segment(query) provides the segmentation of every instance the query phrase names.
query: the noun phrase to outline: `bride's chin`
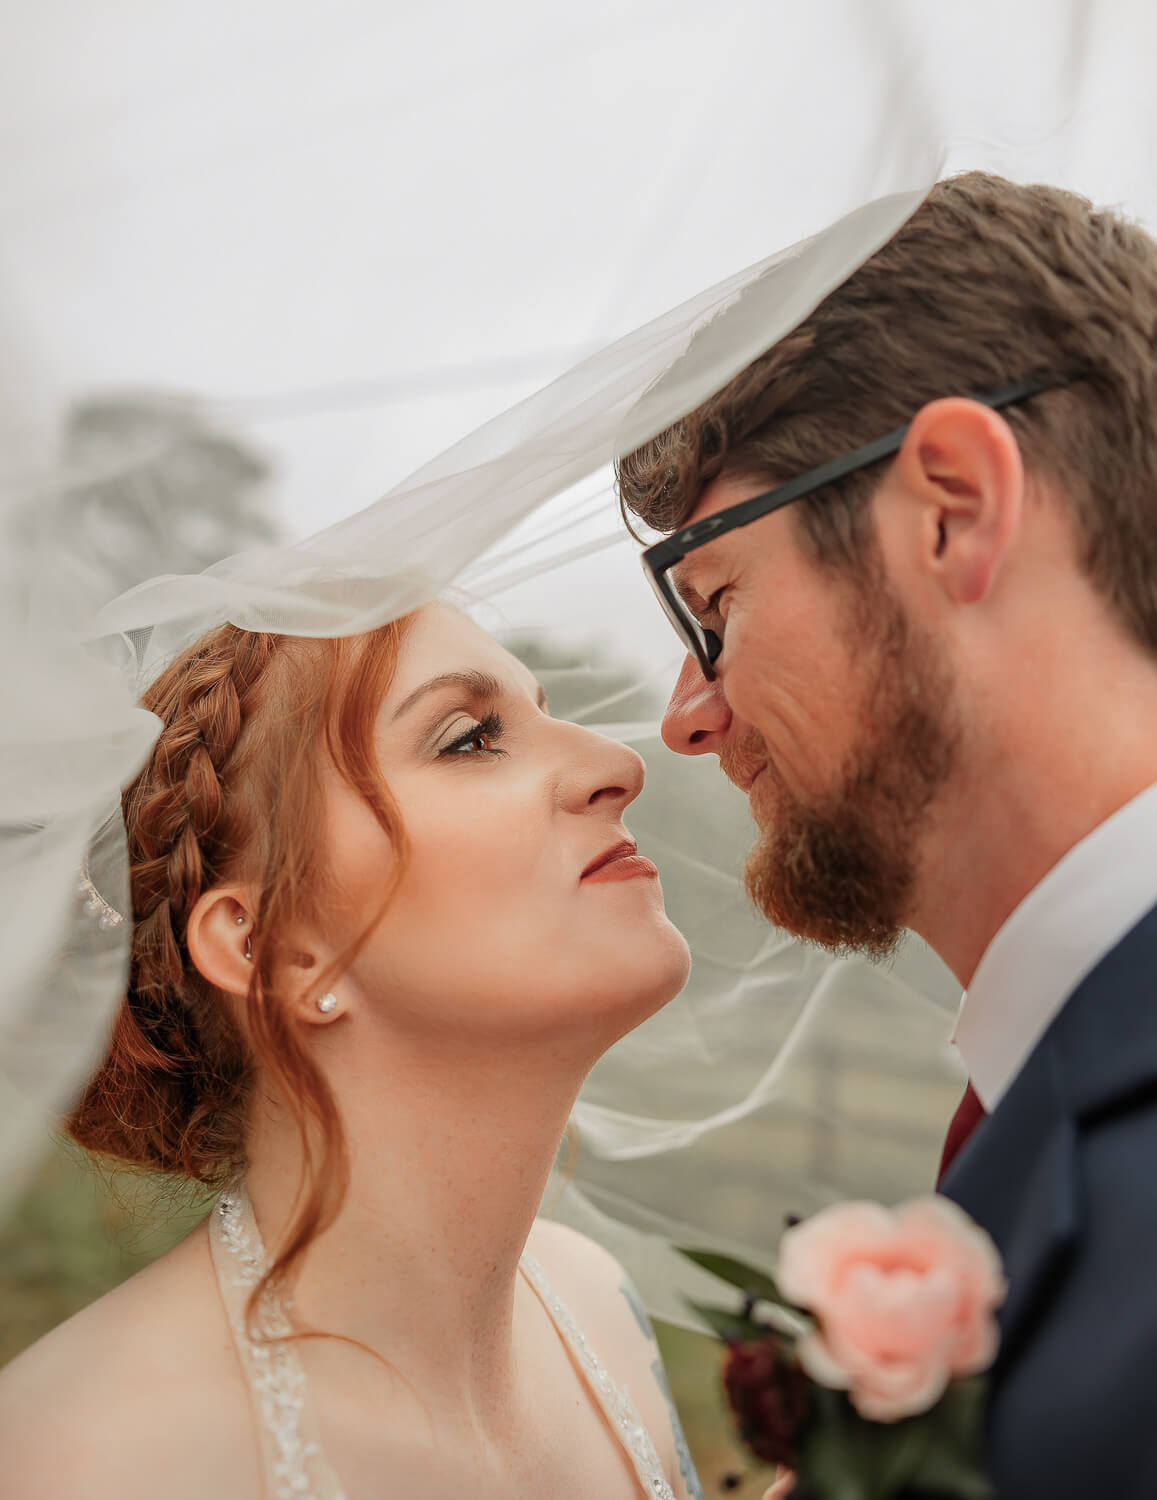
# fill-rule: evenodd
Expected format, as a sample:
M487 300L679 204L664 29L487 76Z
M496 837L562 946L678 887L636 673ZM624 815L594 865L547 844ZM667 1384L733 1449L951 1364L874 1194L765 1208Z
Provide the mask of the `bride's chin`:
M624 1031L633 1029L673 1001L682 991L689 977L691 965L690 952L686 941L674 926L670 926L660 951L655 951L653 967L639 973L637 983L624 993L624 1009L634 1014Z

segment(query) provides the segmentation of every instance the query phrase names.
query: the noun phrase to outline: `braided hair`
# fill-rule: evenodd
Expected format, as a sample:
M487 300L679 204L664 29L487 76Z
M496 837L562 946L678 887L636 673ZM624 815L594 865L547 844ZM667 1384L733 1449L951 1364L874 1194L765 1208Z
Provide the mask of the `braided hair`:
M244 1169L250 1103L258 1071L269 1076L295 1116L302 1139L305 1178L300 1208L270 1275L281 1278L337 1213L348 1175L340 1117L331 1090L278 992L277 975L286 956L279 935L292 923L317 914L326 886L323 764L327 759L368 804L399 856L395 884L405 857L405 837L396 807L379 773L374 736L378 708L393 676L407 619L348 640L310 640L222 626L175 658L141 699L163 724L149 760L121 797L129 849L133 928L128 988L106 1054L67 1123L71 1136L87 1150L128 1164L217 1187ZM191 961L185 936L193 908L206 890L238 878L255 892L251 986L242 1004L211 985ZM374 922L338 963L348 963Z

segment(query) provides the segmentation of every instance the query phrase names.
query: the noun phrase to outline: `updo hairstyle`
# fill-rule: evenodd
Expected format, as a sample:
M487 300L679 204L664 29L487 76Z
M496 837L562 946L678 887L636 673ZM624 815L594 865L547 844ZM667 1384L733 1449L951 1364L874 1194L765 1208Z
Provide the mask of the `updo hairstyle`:
M319 993L346 967L387 907L404 867L407 846L399 812L380 773L375 746L376 714L394 676L407 619L349 639L307 639L220 626L170 663L141 698L163 726L147 764L122 795L130 863L133 928L128 990L114 1025L108 1051L67 1124L73 1138L89 1151L142 1168L218 1188L243 1171L254 1080L263 1073L292 1112L303 1143L303 1176L295 1217L266 1282L284 1281L310 1244L334 1219L349 1181L347 1152L336 1102L278 985L289 955L282 934L324 913L330 878L326 867L324 775L327 761L371 809L397 856L380 911L318 982ZM242 1003L211 985L192 964L185 940L189 916L203 892L237 880L254 891L251 982Z

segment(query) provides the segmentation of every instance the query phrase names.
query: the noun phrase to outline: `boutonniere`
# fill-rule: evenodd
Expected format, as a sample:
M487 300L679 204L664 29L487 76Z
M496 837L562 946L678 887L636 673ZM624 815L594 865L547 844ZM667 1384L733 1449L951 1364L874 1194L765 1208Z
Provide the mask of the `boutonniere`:
M989 1236L953 1203L940 1196L915 1199L894 1210L861 1201L834 1205L784 1232L775 1276L718 1254L684 1249L682 1254L738 1289L743 1301L733 1310L691 1304L697 1314L730 1348L723 1378L743 1443L762 1461L788 1466L797 1476L792 1500L888 1500L908 1488L958 1500L988 1500L995 1493L982 1460L986 1375L997 1353L999 1336L995 1313L1007 1293L1000 1258Z

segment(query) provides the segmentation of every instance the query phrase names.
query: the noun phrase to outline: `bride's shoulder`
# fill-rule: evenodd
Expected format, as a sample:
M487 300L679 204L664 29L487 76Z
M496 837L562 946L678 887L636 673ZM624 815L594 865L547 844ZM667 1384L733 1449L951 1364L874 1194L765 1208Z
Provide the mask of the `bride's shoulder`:
M154 1500L159 1491L174 1500L211 1494L242 1499L260 1492L246 1393L219 1299L205 1235L196 1231L170 1253L71 1318L0 1370L0 1452L4 1453L5 1500L72 1500L79 1494L98 1500Z
M690 1498L701 1494L670 1390L654 1330L642 1299L627 1273L613 1255L580 1232L559 1223L540 1219L535 1224L526 1246L541 1267L552 1289L562 1299L585 1337L620 1388L628 1390L653 1440L676 1496Z
M576 1229L555 1220L536 1218L527 1242L527 1248L549 1274L556 1271L564 1275L574 1275L585 1281L603 1284L620 1279L623 1274L621 1265L606 1249Z
M646 1360L648 1366L657 1358L654 1331L638 1293L623 1267L610 1252L574 1228L553 1221L540 1219L536 1221L526 1247L541 1266L550 1284L568 1307L590 1342L610 1361L612 1348L620 1350L623 1356Z

